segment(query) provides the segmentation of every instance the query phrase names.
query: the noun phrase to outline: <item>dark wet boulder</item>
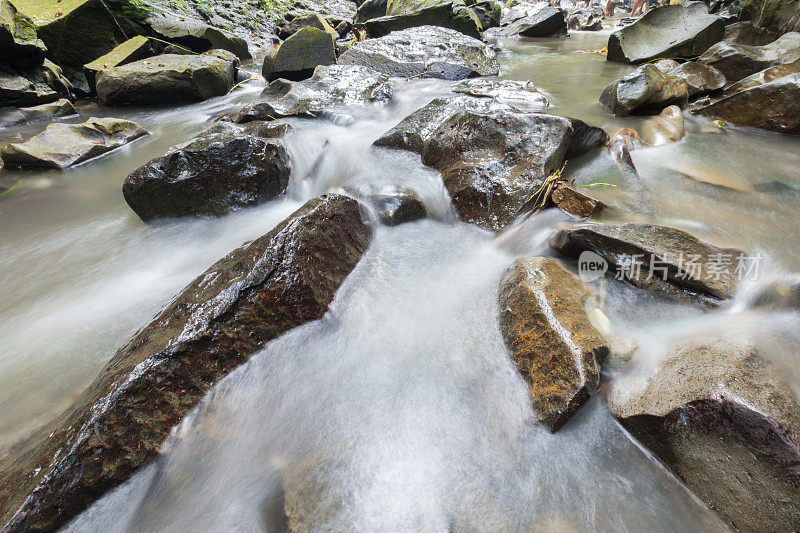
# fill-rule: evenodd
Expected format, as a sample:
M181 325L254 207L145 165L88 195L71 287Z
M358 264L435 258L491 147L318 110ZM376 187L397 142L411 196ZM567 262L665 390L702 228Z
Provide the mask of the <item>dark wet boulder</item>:
M382 37L392 32L422 26L437 26L451 29L480 40L483 28L480 21L472 9L461 4L450 2L432 5L413 12L394 15L389 15L368 20L363 25L370 37Z
M371 19L382 17L387 15L387 0L365 0L358 8L353 20L354 24L362 24Z
M583 251L595 252L608 263L609 271L635 286L682 298L688 297L712 298L716 301L731 298L735 292L739 268L747 267L747 259L742 251L708 244L685 232L674 228L644 223L628 223L619 225L593 224L576 225L559 231L549 243L557 251L565 256L577 259Z
M427 216L427 211L422 201L415 195L407 193L397 193L399 194L378 195L371 198L371 202L381 222L388 226L393 226L422 219Z
M494 102L511 106L520 111L538 111L549 107L549 102L546 96L538 90L530 80L524 81L492 79L484 78L471 78L455 84L451 88L453 92L479 98L487 98Z
M277 198L285 194L291 172L289 156L284 147L274 138L282 136L283 124L271 123L273 129L258 128L259 123L253 122L244 127L231 124L219 123L189 142L173 148L165 155L152 160L129 175L123 185L123 194L127 203L140 218L146 221L157 218L189 216L221 216L235 210L260 204Z
M762 85L792 74L800 73L800 59L791 63L777 65L763 70L747 77L725 88L723 95L727 97L742 91L748 89Z
M699 109L693 110L696 114L715 117L739 126L750 126L780 133L796 135L800 134L800 73L794 73L763 84L749 87Z
M114 355L97 377L65 413L0 463L0 521L12 531L54 531L154 458L171 429L196 406L206 393L221 379L273 339L295 327L322 318L340 286L369 246L372 230L363 218L359 202L342 195L326 195L311 200L265 235L231 252L191 283L145 327Z
M681 110L678 106L673 105L666 108L657 116L648 118L642 125L641 130L641 137L644 142L651 146L656 146L676 142L682 139L685 134L685 123L683 114Z
M780 35L768 29L755 26L751 21L741 21L726 26L723 41L750 46L762 46L770 43L776 40Z
M485 30L499 26L502 13L502 4L495 0L479 0L468 5L477 18L480 23L483 30Z
M615 31L609 36L607 60L612 61L637 64L663 58L693 58L705 52L708 48L722 39L724 35L725 21L720 17L703 12L704 6L686 6L679 4L653 8L633 23Z
M280 25L278 34L281 39L287 39L305 27L311 27L330 34L336 38L340 36L327 20L321 15L317 13L306 14L298 15Z
M594 7L589 7L573 10L567 17L567 25L570 30L579 31L598 31L602 29L604 16L602 9Z
M369 103L385 102L393 97L393 87L387 76L367 67L356 65L331 65L318 67L310 79L297 82L292 82L281 79L273 81L262 93L257 102L245 106L238 114L235 122L244 123L254 120L272 120L283 117L292 116L318 117L337 108L347 106L359 106Z
M41 133L23 142L9 144L0 148L0 156L7 167L40 167L62 169L84 162L116 149L146 135L147 131L136 123L116 118L92 118L81 124L69 124L57 123L51 124Z
M339 63L368 66L389 76L404 77L429 77L458 80L470 77L495 75L499 74L499 65L494 50L483 42L451 29L432 26L422 26L393 32L386 36L355 43L341 56Z
M127 40L108 53L83 66L83 71L88 83L90 89L93 93L95 89L96 74L101 70L121 66L156 55L153 46L148 38L141 36L137 36Z
M336 63L335 37L324 31L311 27L304 27L290 37L278 48L265 58L262 71L265 78L270 81L280 78L298 81L310 77L313 73L315 68L320 65L331 65Z
M522 37L555 37L567 35L567 24L564 12L561 8L548 6L539 10L533 15L520 18L501 28L498 34L503 37L521 36Z
M4 110L0 108L0 126L11 126L28 123L54 119L77 115L77 112L71 101L66 99L61 99L54 102L32 107L11 108Z
M147 20L147 24L159 38L186 48L194 52L203 53L212 50L225 50L234 54L241 59L247 59L251 58L247 42L242 38L238 36L205 24L186 19L182 20L175 18L154 16Z
M0 107L11 106L33 106L53 102L62 98L71 98L72 84L64 77L61 69L50 61L45 59L41 65L20 69L11 69L0 66Z
M677 77L664 73L654 65L648 64L639 67L632 72L615 81L604 90L600 98L600 103L616 115L624 116L633 113L659 112L665 107L672 105L684 106L688 100L688 86L686 81Z
M601 365L609 353L606 341L591 323L587 310L592 305L593 294L576 276L568 271L555 260L541 257L518 258L504 273L499 286L499 327L512 360L528 385L535 418L544 424L552 431L559 429L595 391L599 383Z
M749 46L724 41L716 44L699 57L697 61L714 67L723 73L730 84L772 66L789 63L800 60L800 33L794 32L785 34L775 41L769 44L761 46Z
M41 63L45 57L46 48L43 42L38 38L35 25L31 19L19 10L8 0L0 0L0 61L7 61L18 67L34 66Z
M107 105L148 104L168 104L199 101L225 94L235 85L238 60L231 52L216 50L205 54L188 56L173 54L165 54L102 70L97 73L96 90L101 103Z
M794 531L800 520L800 406L778 367L763 358L756 348L745 343L711 340L706 344L693 340L671 351L643 375L632 373L614 378L607 399L610 410L630 433L662 461L696 495L737 531Z

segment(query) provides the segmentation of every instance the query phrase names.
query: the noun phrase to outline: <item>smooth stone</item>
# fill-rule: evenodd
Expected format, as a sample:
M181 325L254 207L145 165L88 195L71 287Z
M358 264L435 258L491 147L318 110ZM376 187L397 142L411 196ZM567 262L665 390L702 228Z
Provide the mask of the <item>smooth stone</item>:
M502 37L511 37L516 36L536 38L553 37L562 37L567 35L568 29L564 11L560 8L547 6L549 7L538 10L536 14L518 19L506 26L501 28L498 34Z
M625 116L634 113L647 113L653 111L660 111L665 107L675 104L682 106L688 102L688 85L685 80L664 73L655 66L650 64L646 64L617 80L605 89L600 98L600 103L616 115Z
M651 146L659 146L665 144L677 142L683 138L685 134L685 126L683 113L679 107L674 105L666 108L657 116L649 118L643 123L641 130L641 136L643 141Z
M312 75L316 67L322 65L331 65L336 63L336 53L334 36L324 31L311 27L306 26L295 33L285 41L264 60L262 72L268 82L281 78L297 81L308 78Z
M155 55L155 51L148 38L141 36L136 36L126 41L108 53L83 66L83 70L91 91L94 92L96 85L96 75L100 70L125 65L132 62L151 57Z
M243 38L203 23L190 20L181 20L173 18L159 17L150 17L146 22L161 39L180 45L194 52L203 53L212 50L225 50L234 54L241 59L247 59L251 58L247 42Z
M10 127L16 125L77 115L77 111L71 101L66 99L61 99L54 102L32 107L26 107L11 109L4 112L0 109L0 126Z
M736 82L746 77L772 66L789 63L800 60L800 33L793 32L785 34L770 44L759 46L751 46L722 41L711 47L697 59L698 62L710 65L722 72L729 83Z
M380 17L367 20L363 25L368 35L372 38L385 36L392 32L423 26L435 26L451 29L477 39L481 38L483 27L477 16L470 8L455 2L447 2L425 7L415 12Z
M375 196L371 200L381 222L388 226L396 226L404 223L411 222L425 218L428 215L425 206L419 198L412 194L404 193L384 195Z

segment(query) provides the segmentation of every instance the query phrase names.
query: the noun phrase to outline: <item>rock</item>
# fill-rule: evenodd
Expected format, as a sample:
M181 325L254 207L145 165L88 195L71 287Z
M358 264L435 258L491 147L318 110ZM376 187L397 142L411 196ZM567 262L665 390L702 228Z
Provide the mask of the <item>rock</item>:
M147 221L156 218L190 216L221 216L237 209L254 206L277 198L285 194L291 172L290 159L284 147L272 137L282 134L282 124L269 131L253 131L258 122L250 122L247 128L230 124L219 123L189 142L173 148L165 155L152 160L129 175L123 185L123 194L127 203L142 220Z
M382 17L387 15L387 0L365 0L359 7L353 21L356 24L362 24L370 19Z
M340 36L323 16L317 13L310 14L300 15L293 18L280 26L279 33L279 37L284 40L289 38L300 30L306 27L311 27L330 34L336 38Z
M475 15L480 23L483 30L499 26L502 13L502 5L498 2L494 0L482 0L472 3L469 7Z
M386 36L355 43L340 58L339 64L352 64L368 66L389 76L404 77L429 77L458 80L470 77L497 75L499 71L499 65L494 50L482 42L451 29L431 26L423 26L394 32Z
M601 366L609 352L605 339L591 324L586 310L594 296L578 278L552 259L540 257L518 258L504 273L499 287L499 321L500 329L512 360L530 387L530 395L535 417L552 431L559 429L590 396L597 389Z
M684 137L685 131L684 117L680 107L672 105L666 108L658 116L649 118L643 123L641 130L642 140L652 146L656 146L676 142L680 140Z
M41 167L63 169L89 160L116 149L147 134L146 130L137 124L126 120L111 118L92 118L81 124L69 124L57 123L51 124L41 133L24 142L9 144L0 148L0 156L7 167Z
M530 80L524 81L489 79L485 78L471 78L458 83L452 86L452 92L464 94L475 97L490 98L496 102L508 105L520 111L537 111L549 107L549 102L546 96L539 91Z
M263 66L263 75L269 81L281 78L298 81L310 77L313 73L315 68L320 65L331 65L336 63L335 40L331 34L311 27L304 27L289 38L278 48L265 58Z
M540 2L530 3L532 2L520 2L505 9L500 20L500 26L507 26L516 21L524 18L533 17L539 14L539 12L548 7L548 4Z
M594 224L580 224L559 231L549 243L555 250L568 257L578 258L581 253L587 250L594 252L607 261L610 270L626 281L638 287L662 292L675 296L708 296L718 300L731 298L735 292L737 279L737 268L747 259L741 251L730 248L722 248L706 243L683 231L673 228L638 222L618 225Z
M652 111L659 111L665 107L675 104L682 106L688 102L688 86L685 80L664 73L650 63L639 67L632 72L624 76L607 87L600 97L600 103L616 115L625 116L634 113L646 113Z
M567 23L565 18L564 11L560 8L549 6L538 10L535 15L529 16L516 20L500 30L499 35L503 37L519 36L526 37L562 37L567 35Z
M609 38L607 60L636 64L662 58L693 58L703 53L712 45L723 39L725 23L722 18L706 13L694 7L677 4L663 6L650 10L635 22L613 32Z
M776 40L780 35L767 29L755 26L752 22L746 21L726 25L723 41L750 46L762 46L770 43Z
M226 94L235 84L238 60L231 53L223 51L212 51L212 53L190 56L166 54L99 71L96 80L97 93L101 103L107 105L180 103L198 101Z
M244 107L237 116L236 122L245 123L254 120L272 120L283 117L292 116L317 117L335 107L344 106L349 107L390 100L393 95L393 87L387 76L367 67L356 65L332 65L318 67L310 79L299 82L291 82L281 79L273 81L262 93L257 102Z
M736 125L755 127L775 132L796 135L800 134L800 73L794 73L763 84L750 87L735 93L711 104L693 111L700 115L717 117Z
M723 73L729 83L735 82L769 67L777 65L791 63L800 59L800 33L795 32L785 34L775 41L769 44L761 46L751 46L732 43L723 41L708 49L697 61L713 66Z
M7 0L0 0L0 60L11 61L17 67L27 67L39 64L43 61L46 50L44 43L37 36L35 25L29 17L18 11L16 7Z
M197 278L146 327L117 352L96 379L65 413L0 464L0 521L12 531L53 531L97 500L107 491L127 480L135 471L153 459L173 426L179 422L221 378L244 362L270 340L309 321L322 318L337 290L369 245L372 229L362 218L359 202L341 195L326 195L311 200L265 235L230 253Z
M609 408L627 430L670 468L686 486L737 531L793 531L800 522L800 423L800 407L778 369L761 357L756 349L749 345L730 342L718 342L708 345L692 343L678 348L649 373L647 383L635 388L624 378L615 378L608 395Z
M568 29L576 31L598 31L602 29L603 25L603 13L602 9L596 8L581 8L573 11L568 15L567 19Z
M556 185L552 191L550 199L553 205L565 212L579 218L589 218L597 216L605 207L604 203L587 195L582 193L566 183L561 182Z
M208 25L188 20L182 20L163 17L150 17L147 22L154 32L162 39L182 46L194 52L203 53L214 49L225 50L234 54L241 59L248 59L252 57L249 51L247 42L242 38Z
M381 222L388 226L394 226L422 219L427 216L427 211L422 201L413 194L400 193L391 195L380 195L372 198L372 203L376 211Z
M686 80L688 87L688 93L690 98L698 96L708 95L723 88L727 81L724 75L718 70L710 65L693 61L684 63L668 72L668 74Z
M763 85L779 78L800 72L800 60L794 62L770 67L747 77L727 87L723 92L723 96L730 96L744 90Z
M463 5L451 2L434 5L409 13L373 18L363 23L369 37L382 37L392 32L422 26L437 26L451 29L477 39L481 38L483 27L476 15L471 9Z
M148 58L155 55L155 51L147 37L137 36L126 41L108 53L85 65L82 67L91 91L95 91L96 74L101 70L128 64L132 62Z
M61 98L70 98L72 86L69 81L64 78L62 71L58 66L45 59L41 65L24 69L17 70L5 69L0 66L0 107L11 106L33 106L53 102Z
M21 124L70 116L74 116L78 113L70 100L62 99L55 102L44 104L38 106L32 107L12 109L5 112L0 112L0 126L7 127Z

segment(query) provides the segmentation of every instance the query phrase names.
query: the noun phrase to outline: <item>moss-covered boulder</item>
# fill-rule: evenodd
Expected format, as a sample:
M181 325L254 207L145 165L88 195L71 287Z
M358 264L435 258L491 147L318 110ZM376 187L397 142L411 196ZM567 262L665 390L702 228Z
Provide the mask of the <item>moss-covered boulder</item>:
M101 70L123 65L155 55L155 51L151 43L150 39L142 36L136 36L126 41L112 50L112 51L85 65L83 69L91 91L95 91L96 74Z
M97 73L96 90L101 103L107 105L146 104L169 104L198 101L225 94L234 86L237 72L238 59L230 52L216 50L202 55L188 55L164 54L124 65L102 70Z
M9 144L0 148L0 155L6 166L19 167L39 167L63 169L90 160L127 144L147 134L146 130L134 122L113 118L92 118L82 124L51 124L41 133L24 142Z
M0 107L11 106L33 106L53 102L61 98L70 98L72 86L64 76L60 68L46 59L41 65L20 69L11 69L0 66Z
M197 53L202 53L213 49L226 50L234 54L241 59L247 59L251 58L247 42L241 37L202 23L167 17L150 17L147 23L155 34L162 39L177 44Z
M278 34L281 39L287 39L303 28L308 27L312 27L330 34L336 38L340 37L338 33L331 25L325 17L317 13L312 13L295 16L290 20L280 25Z
M308 78L313 74L315 68L320 65L331 65L336 63L336 49L334 36L327 32L311 27L304 27L290 37L266 58L265 58L262 71L264 77L270 81L280 78L285 78L291 80L300 80Z
M38 39L35 26L30 18L18 11L16 7L7 0L0 0L0 60L11 61L17 66L26 66L41 63L44 57L46 48L43 42Z

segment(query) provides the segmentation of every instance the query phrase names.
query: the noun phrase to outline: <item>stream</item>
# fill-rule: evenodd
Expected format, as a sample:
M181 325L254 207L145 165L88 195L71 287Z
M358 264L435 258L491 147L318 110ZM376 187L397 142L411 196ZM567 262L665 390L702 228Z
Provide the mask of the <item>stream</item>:
M372 142L414 110L449 91L445 81L417 79L399 83L392 103L353 110L354 123L289 119L294 129L285 139L293 167L287 198L216 219L185 219L143 224L124 202L120 186L129 172L207 127L216 118L253 100L265 84L252 81L225 97L178 108L153 109L80 107L81 117L111 115L139 122L151 135L102 158L64 172L0 170L0 182L12 187L0 197L0 279L4 300L0 317L0 453L63 411L121 346L181 289L229 251L265 233L309 199L329 191L357 196L411 189L425 202L430 218L394 227L379 226L367 253L341 287L327 315L279 337L220 382L173 432L159 459L76 518L66 531L284 531L284 490L298 479L313 479L310 498L327 511L320 519L345 531L728 531L724 524L620 427L597 395L554 435L532 421L527 386L510 360L497 325L497 285L503 270L518 256L553 255L546 242L552 230L572 220L555 209L533 216L498 236L458 221L438 172L423 166L416 154L372 148ZM746 336L782 369L800 396L797 314L751 310L748 298L758 286L800 270L800 188L771 192L770 183L798 184L800 139L752 130L714 127L687 114L685 138L680 143L635 149L631 154L644 183L631 183L603 148L568 163L565 175L583 185L600 183L590 193L613 207L603 218L614 221L650 221L683 229L703 239L757 253L762 276L745 284L732 303L710 313L605 279L593 282L616 332L640 346L632 365L612 358L604 367L604 380L626 380L632 391L668 347L702 335ZM633 68L581 50L603 48L610 32L573 32L568 40L501 41L501 77L532 82L552 100L549 112L579 118L608 132L641 126L642 117L613 118L597 101L604 87ZM29 126L0 133L0 144L39 131Z

